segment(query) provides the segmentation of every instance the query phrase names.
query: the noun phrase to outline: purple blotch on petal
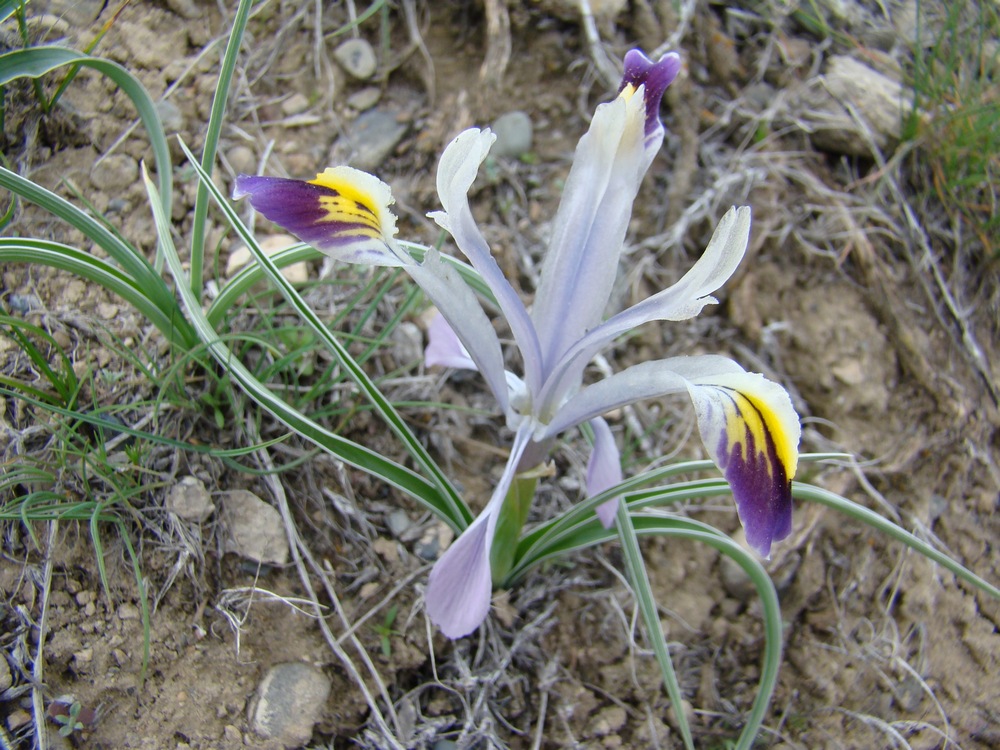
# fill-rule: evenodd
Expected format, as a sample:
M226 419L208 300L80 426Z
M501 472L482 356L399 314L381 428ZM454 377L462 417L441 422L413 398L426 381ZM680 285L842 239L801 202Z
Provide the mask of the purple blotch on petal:
M662 97L667 87L673 82L681 68L681 57L673 52L665 54L657 63L652 62L641 50L633 49L627 53L624 59L624 71L620 91L628 85L637 86L644 85L644 99L646 114L645 135L650 135L660 126L659 110Z
M772 436L765 430L766 444L761 450L751 429L741 415L740 422L745 425L744 437L735 451L730 451L731 439L723 430L718 452L719 463L731 487L748 544L764 558L769 558L772 543L783 539L791 533L792 523L791 483L780 460ZM739 400L733 399L733 408L741 414Z
M271 221L286 229L307 243L321 249L325 248L345 246L358 242L357 232L363 232L366 239L373 233L373 222L333 221L329 219L329 211L321 204L321 198L336 197L340 194L332 188L294 179L260 176L238 175L233 197L237 199L248 197L255 210ZM370 214L370 209L359 204L360 208Z

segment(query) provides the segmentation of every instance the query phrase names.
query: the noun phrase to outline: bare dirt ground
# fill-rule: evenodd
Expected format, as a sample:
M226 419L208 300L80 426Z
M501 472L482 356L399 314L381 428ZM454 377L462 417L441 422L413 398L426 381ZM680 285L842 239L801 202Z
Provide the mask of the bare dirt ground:
M176 524L162 508L167 491L181 475L202 477L213 494L244 487L274 502L275 483L207 455L154 448L127 521L153 603L149 674L140 684L143 636L135 579L115 529L103 532L111 598L102 590L88 524L7 524L0 545L0 646L11 673L7 685L0 670L0 721L15 746L32 746L31 674L41 616L45 610L44 696L72 695L99 717L59 747L124 748L272 747L254 733L247 715L267 668L296 660L319 667L333 685L312 736L315 747L380 746L366 699L343 659L361 665L363 647L393 706L380 701L405 747L681 747L654 660L642 640L616 546L593 550L531 575L521 588L502 594L487 628L455 644L431 632L419 598L428 565L415 550L434 525L413 503L322 457L278 475L305 543L321 563L358 640L337 656L315 619L262 593L301 598L306 592L294 568L249 566L227 550L216 513L202 524ZM921 182L919 154L890 164L815 148L795 98L834 55L851 54L891 74L904 61L906 4L893 5L891 21L875 4L850 4L835 36L820 39L785 10L695 5L691 18L673 16L669 3L636 2L596 19L595 28L609 52L658 47L674 34L686 68L663 106L668 137L638 202L619 298L641 298L681 276L728 205L747 203L755 211L751 251L715 308L693 321L645 328L607 356L613 368L653 356L721 351L787 385L804 420L804 450L843 450L858 455L858 466L809 468L803 477L874 508L936 543L987 580L998 581L998 466L996 260L959 247ZM530 160L501 159L476 195L475 210L503 266L527 295L574 146L595 104L610 94L596 71L574 3L509 2L498 16L496 3L405 3L359 28L380 52L380 81L354 82L331 58L342 37L323 37L348 21L343 4L276 2L263 7L250 22L216 175L227 191L237 170L309 177L354 148L343 141L359 114L347 97L373 85L379 110L406 127L375 171L394 188L403 236L432 244L438 237L424 213L437 208L433 168L441 148L459 130L522 109L535 125ZM789 748L1000 747L1000 604L862 525L807 506L770 564L781 596L787 641L783 670L760 746ZM647 543L647 560L699 747L728 747L753 699L763 640L757 605L746 583L715 553L660 541ZM137 170L148 149L138 130L120 141L135 117L126 100L100 77L82 73L48 122L31 116L29 94L7 92L29 115L6 119L5 156L18 170L68 196L73 186L152 256L155 236ZM231 10L195 0L127 6L97 50L138 74L188 144L201 145ZM150 386L113 344L164 357L165 349L134 310L77 279L36 267L3 267L2 306L53 332L92 379L93 401L151 399ZM485 414L416 407L406 413L475 504L487 496L506 440L480 382L425 373L412 340L403 338L373 361L394 398L480 408ZM662 455L700 456L688 405L667 400L622 414L615 426L630 466L639 470ZM167 408L160 429L183 441L226 447L247 436L238 420L220 426L193 404ZM538 515L579 498L583 459L571 440L554 453L560 474L540 490ZM0 418L7 467L25 450L45 451L45 436L25 437L40 413L9 397ZM107 18L78 2L72 28L45 19L35 27L38 34L84 44ZM26 204L6 232L79 243L79 236ZM177 233L189 232L195 182L177 149ZM390 445L378 425L359 411L344 427L361 442ZM722 500L690 512L737 533L736 513ZM10 377L28 377L19 348L0 338L0 369ZM102 490L59 476L52 489L70 499ZM321 311L338 307L327 286L310 297ZM234 242L214 227L222 270ZM385 613L398 606L385 654ZM399 508L407 512L401 532L388 522ZM304 446L291 442L282 461L304 454ZM334 637L346 633L344 621L330 616ZM962 312L961 323L950 313L945 290ZM261 437L281 434L265 422Z

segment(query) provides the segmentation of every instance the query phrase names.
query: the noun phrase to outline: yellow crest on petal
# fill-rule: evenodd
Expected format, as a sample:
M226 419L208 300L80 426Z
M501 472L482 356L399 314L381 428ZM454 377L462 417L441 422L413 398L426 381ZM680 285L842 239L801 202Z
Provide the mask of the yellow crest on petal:
M325 221L351 225L350 234L375 239L391 239L397 232L395 218L389 208L393 201L388 185L372 175L350 167L340 166L327 169L309 183L329 189L331 193L320 197L319 204L326 213Z

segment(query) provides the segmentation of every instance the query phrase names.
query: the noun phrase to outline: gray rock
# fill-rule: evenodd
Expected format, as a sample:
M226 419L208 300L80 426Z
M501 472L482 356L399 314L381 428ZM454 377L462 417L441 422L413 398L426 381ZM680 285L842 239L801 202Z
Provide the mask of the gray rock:
M422 361L424 349L423 335L419 327L411 321L404 321L395 328L389 336L393 344L393 357L400 366L407 366Z
M303 113L310 107L309 98L302 93L298 92L293 94L281 103L281 108L284 115L288 117Z
M386 517L386 524L391 534L397 538L410 528L412 522L407 513L401 509L395 509Z
M377 67L377 59L373 48L366 40L359 38L354 38L347 40L338 46L334 53L334 58L349 75L359 80L368 80L375 74Z
M346 131L345 136L338 140L332 151L330 163L347 163L358 169L371 172L377 169L402 139L408 130L408 123L400 120L399 114L393 111L378 109L373 109L361 114Z
M528 114L522 111L512 111L502 115L490 126L496 135L496 140L490 152L493 157L516 158L531 151L533 140L533 127L532 122Z
M244 490L233 490L224 494L221 500L223 522L228 533L226 541L227 550L260 563L282 565L287 564L289 557L289 548L282 520L278 511L251 492Z
M31 10L35 12L47 12L64 20L74 27L88 27L98 19L107 4L104 0L44 0L32 3Z
M173 513L183 520L198 522L203 522L211 515L214 509L209 493L202 481L193 476L187 476L180 479L168 492L165 503L167 510Z
M184 129L184 118L183 114L178 106L168 99L164 99L155 104L156 109L165 132L169 134L180 132Z
M305 745L310 739L331 691L331 683L324 673L309 665L297 662L277 664L269 670L258 687L256 699L250 710L250 722L253 729L259 736L272 740L286 748L296 748Z
M92 167L90 177L94 187L112 194L118 193L131 186L138 180L139 171L137 161L126 154L119 154L115 153L99 160Z
M0 655L0 693L1 693L11 687L13 683L13 677L9 666L5 658Z

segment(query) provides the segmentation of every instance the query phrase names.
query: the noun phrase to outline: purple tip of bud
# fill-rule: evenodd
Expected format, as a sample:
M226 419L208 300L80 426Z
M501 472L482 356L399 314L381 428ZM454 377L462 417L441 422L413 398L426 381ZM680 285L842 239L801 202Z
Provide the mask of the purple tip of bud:
M644 84L644 100L646 112L646 123L645 130L647 137L660 126L659 115L660 102L666 89L675 79L681 67L681 58L677 53L669 52L654 64L641 50L633 49L627 53L624 59L624 70L622 84L620 90L629 85L637 87Z

